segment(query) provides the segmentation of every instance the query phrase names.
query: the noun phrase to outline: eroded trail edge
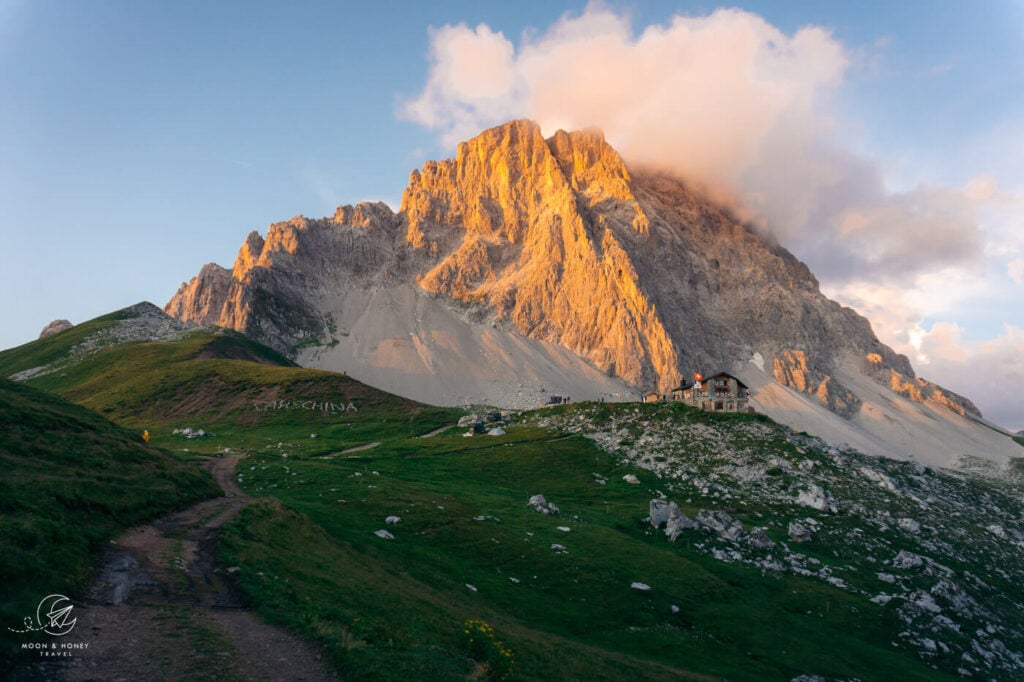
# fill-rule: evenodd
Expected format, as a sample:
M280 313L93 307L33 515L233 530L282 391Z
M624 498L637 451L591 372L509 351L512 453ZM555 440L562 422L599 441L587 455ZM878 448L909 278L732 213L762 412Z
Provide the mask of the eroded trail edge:
M234 471L242 455L230 455L211 459L205 465L225 494L132 529L112 544L100 565L98 574L83 605L77 609L76 637L90 646L60 667L55 677L69 681L161 679L215 680L331 680L336 679L325 667L318 649L282 630L266 624L244 606L230 586L229 572L238 569L217 567L217 540L220 528L252 501L237 485Z

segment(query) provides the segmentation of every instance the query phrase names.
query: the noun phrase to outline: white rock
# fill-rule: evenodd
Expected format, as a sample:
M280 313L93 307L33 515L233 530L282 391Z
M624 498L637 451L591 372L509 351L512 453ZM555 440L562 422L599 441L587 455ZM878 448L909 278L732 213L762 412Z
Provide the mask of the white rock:
M807 542L813 539L810 530L798 521L790 521L788 529L788 534L791 540L795 542Z
M1005 539L1007 536L1004 528L998 524L990 524L985 528L992 534L1001 539Z
M866 467L860 467L859 469L860 473L868 479L876 483L882 488L893 492L897 492L896 486L890 477L885 474Z
M743 534L743 523L723 511L711 511L702 509L698 511L696 520L698 525L704 528L711 530L724 539L734 541L740 538Z
M570 527L562 526L558 526L557 529L558 530L562 532L570 532L571 528Z
M394 540L394 537L389 531L381 529L383 530L378 530L374 532L374 535L380 538L388 540Z
M664 531L670 542L673 542L686 530L698 528L697 523L682 513L679 507L675 502L670 502L668 508L668 517Z
M506 435L506 431L500 427L494 427L486 433L490 436L499 436Z
M529 498L528 505L538 512L548 515L554 515L559 513L559 508L555 505L547 501L543 494L538 494Z
M561 544L553 543L550 548L555 551L558 552L568 552L567 548Z
M648 592L652 590L651 586L641 582L632 582L631 585L631 589L642 592Z
M465 583L466 588L473 592L477 592L478 590L476 586L467 583L466 585Z
M660 499L651 499L649 505L649 516L651 525L657 528L664 526L667 522L669 518L669 505L668 501Z
M920 556L911 552L902 549L892 561L892 565L896 568L907 569L921 567L925 560Z
M680 612L680 608L676 605L674 604L669 608L671 608L671 612L674 614L678 614Z
M808 489L800 492L797 497L796 502L801 505L810 507L820 511L834 511L834 506L830 501L828 493L818 485L812 484Z
M633 474L626 474L621 479L630 484L637 485L640 483L639 479Z
M912 533L916 533L920 530L921 524L916 520L909 518L900 518L897 522L898 527L905 531Z
M397 516L392 515L385 518L385 523L392 525L396 524L401 521L401 518Z

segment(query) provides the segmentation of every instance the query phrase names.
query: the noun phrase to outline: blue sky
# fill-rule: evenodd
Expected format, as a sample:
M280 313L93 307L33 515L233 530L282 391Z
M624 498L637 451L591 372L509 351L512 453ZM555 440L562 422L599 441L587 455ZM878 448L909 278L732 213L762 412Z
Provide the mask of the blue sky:
M55 317L78 322L145 299L161 305L207 261L230 265L246 233L298 214L327 215L339 204L379 198L396 206L411 169L453 152L442 130L399 113L429 88L438 36L431 28L485 25L508 40L517 55L544 38L567 12L577 18L588 8L586 2L300 3L0 0L0 309L0 349L28 342ZM985 234L976 241L983 256L969 264L937 263L929 280L926 262L914 261L914 278L890 282L910 292L892 320L876 320L883 339L910 353L921 374L964 384L973 361L1019 373L1024 348L1014 331L1024 325L1024 287L1010 276L1011 262L1024 256L1024 209L1024 2L979 2L744 2L735 5L790 37L806 26L824 27L845 55L846 65L828 88L829 146L850 157L863 176L879 175L888 212L858 207L870 219L904 213L952 205ZM878 279L865 255L865 277L829 278L829 270L842 254L822 239L779 227L784 243L810 262L828 292L876 319L893 313L891 289L871 290ZM706 18L720 6L710 2L633 2L590 6L625 19L636 36L652 25L666 26L675 15ZM958 192L983 177L998 189L967 209ZM1009 425L1024 429L1024 414L998 414ZM914 250L912 243L892 245L886 263L899 262L895 249ZM949 202L930 191L949 191Z

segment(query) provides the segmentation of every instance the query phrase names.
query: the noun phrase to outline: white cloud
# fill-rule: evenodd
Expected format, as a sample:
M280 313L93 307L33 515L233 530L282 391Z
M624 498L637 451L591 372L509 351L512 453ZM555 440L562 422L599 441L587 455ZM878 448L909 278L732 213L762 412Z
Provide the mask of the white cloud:
M453 144L475 134L488 125L523 114L515 101L523 98L516 87L517 77L514 61L514 46L499 32L495 32L483 23L472 30L464 24L431 30L431 71L424 91L418 98L403 105L403 115L431 129L441 131L446 144Z
M929 360L918 367L919 374L933 380L940 375L942 386L969 396L989 420L1015 431L1024 430L1024 404L1020 399L1020 388L1024 383L1024 327L1004 325L1001 335L987 340L967 340L963 338L965 330L955 323L939 322L924 332L919 347Z
M592 5L580 16L565 16L540 37L523 36L518 49L503 35L486 27L448 26L431 32L431 71L422 93L402 106L402 115L439 132L448 145L509 118L525 115L538 121L547 134L558 128L579 129L595 125L603 129L610 141L634 163L661 166L715 187L734 186L740 174L762 158L776 135L799 130L803 136L828 123L814 112L819 98L840 82L849 60L842 47L826 30L810 26L788 36L754 14L738 10L719 10L706 17L675 17L666 25L651 26L635 36L626 16Z
M1008 274L1015 283L1019 285L1024 285L1024 258L1017 258L1009 262L1007 269Z

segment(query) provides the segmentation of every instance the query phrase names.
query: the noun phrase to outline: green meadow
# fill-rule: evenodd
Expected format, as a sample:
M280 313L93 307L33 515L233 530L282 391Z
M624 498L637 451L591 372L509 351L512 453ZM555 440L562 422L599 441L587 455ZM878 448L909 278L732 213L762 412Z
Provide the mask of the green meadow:
M173 342L115 343L68 362L73 345L120 318L115 314L0 355L0 375L50 365L25 384L0 383L4 434L0 558L4 589L0 615L12 623L40 589L81 594L100 545L119 530L213 493L213 485L197 464L227 450L245 454L237 470L239 484L256 500L222 530L219 553L248 603L264 618L320 644L343 679L388 680L515 679L574 680L671 679L788 680L802 674L858 680L945 680L955 661L925 660L895 643L903 626L888 606L818 579L715 558L701 543L701 530L671 543L647 521L649 500L669 490L688 515L723 501L689 491L599 447L590 437L538 421L550 415L568 423L584 414L597 424L623 418L745 435L752 425L765 430L763 457L799 459L786 431L763 417L707 415L681 406L590 405L555 408L505 418L506 435L466 437L456 423L464 410L426 406L373 389L343 375L298 368L284 358L231 332L198 331ZM769 509L765 503L734 501L723 506L749 528ZM561 509L557 515L540 514L527 504L538 493ZM770 526L767 534L776 542L787 541L785 527ZM173 431L186 428L207 433L193 440ZM680 434L680 448L701 446ZM634 486L622 478L630 473L643 482ZM767 476L788 476L777 466ZM812 544L808 552L832 553Z

